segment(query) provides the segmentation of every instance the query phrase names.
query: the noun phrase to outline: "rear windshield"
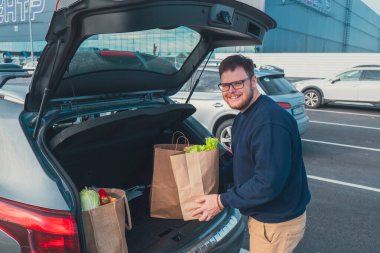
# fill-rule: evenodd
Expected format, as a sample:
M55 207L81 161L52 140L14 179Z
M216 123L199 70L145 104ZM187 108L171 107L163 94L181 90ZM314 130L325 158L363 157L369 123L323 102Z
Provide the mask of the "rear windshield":
M125 33L109 34L101 34L89 37L81 44L74 56L66 72L65 77L87 74L94 72L129 70L137 70L153 72L170 75L178 71L199 42L200 36L197 32L185 27L180 27L172 29L155 29L143 31Z
M258 80L260 84L260 86L264 91L267 95L282 95L287 94L296 93L297 91L288 80L287 80L281 75L274 75L272 76L268 76L260 77Z

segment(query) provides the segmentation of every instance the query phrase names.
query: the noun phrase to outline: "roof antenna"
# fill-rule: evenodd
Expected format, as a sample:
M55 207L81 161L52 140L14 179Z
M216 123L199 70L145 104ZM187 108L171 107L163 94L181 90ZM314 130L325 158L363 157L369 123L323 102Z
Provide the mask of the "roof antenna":
M210 53L209 57L207 58L206 62L203 67L203 68L196 81L192 89L191 90L189 95L185 103L186 104L188 104L192 95L200 80L200 78L202 75L204 71L204 70L208 63L210 58L214 51L213 49Z

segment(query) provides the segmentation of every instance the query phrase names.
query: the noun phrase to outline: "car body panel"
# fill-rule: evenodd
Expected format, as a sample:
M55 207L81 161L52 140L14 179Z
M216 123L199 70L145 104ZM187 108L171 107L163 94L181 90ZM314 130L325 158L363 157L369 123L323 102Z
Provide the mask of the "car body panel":
M357 97L356 99L361 102L376 102L380 103L380 95L379 97L380 89L380 81L370 80L364 80L366 81L361 81L357 86Z
M21 248L17 241L13 238L1 230L0 231L0 243L2 252L11 253L21 253Z
M356 100L357 98L357 88L358 82L356 81L336 81L335 83L325 84L323 88L325 99L332 100Z
M60 191L56 182L43 170L20 125L19 116L23 109L22 105L0 99L0 117L1 121L0 134L0 175L0 197L1 197L28 204L52 209L63 210L70 210Z
M221 93L203 92L194 92L190 101L196 108L200 108L192 115L200 122L211 132L213 132L213 128L216 122L221 118L227 116L233 117L237 115L239 111L231 109L226 102L222 99ZM171 97L172 99L179 103L185 103L188 96L189 96L189 92L179 92ZM212 110L212 114L208 113Z

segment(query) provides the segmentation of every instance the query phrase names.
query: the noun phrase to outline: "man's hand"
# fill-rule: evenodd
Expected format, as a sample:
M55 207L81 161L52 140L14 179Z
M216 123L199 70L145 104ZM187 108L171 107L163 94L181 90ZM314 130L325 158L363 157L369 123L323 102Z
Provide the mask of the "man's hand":
M209 221L219 213L222 211L223 207L219 199L219 195L215 194L211 194L213 195L205 195L196 199L195 202L199 204L201 204L201 206L194 211L193 210L192 216L194 217L200 215L199 220L200 221Z

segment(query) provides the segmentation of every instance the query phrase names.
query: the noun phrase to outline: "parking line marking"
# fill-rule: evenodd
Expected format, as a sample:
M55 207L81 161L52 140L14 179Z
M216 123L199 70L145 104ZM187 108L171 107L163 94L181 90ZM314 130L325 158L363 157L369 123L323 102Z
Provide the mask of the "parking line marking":
M369 187L361 185L350 183L345 182L331 179L315 176L309 175L306 177L313 179L326 182L342 185L348 186L361 189L367 190L369 191L380 192L380 190L379 188Z
M347 114L354 115L365 116L376 117L380 117L380 115L368 114L353 113L349 112L343 112L331 111L327 110L311 109L306 109L306 111L323 112L333 113L342 114Z
M328 122L318 121L308 121L312 123L323 124L333 125L342 126L358 128L362 128L376 130L380 130L380 128L376 127L372 127L356 125L344 124Z
M328 142L313 140L308 139L304 139L302 138L301 140L306 142L310 142L324 144L337 146L346 147L357 149L367 150L372 151L380 152L380 149L364 147L359 146L355 146L351 145L343 144Z

